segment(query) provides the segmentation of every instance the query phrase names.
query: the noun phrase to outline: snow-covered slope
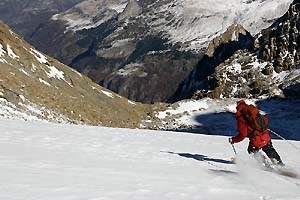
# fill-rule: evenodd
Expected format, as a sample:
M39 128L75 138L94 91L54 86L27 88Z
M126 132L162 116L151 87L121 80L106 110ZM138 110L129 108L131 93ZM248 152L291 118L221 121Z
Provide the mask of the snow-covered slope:
M174 43L178 42L187 44L188 49L198 50L208 45L208 42L218 35L226 31L227 28L233 24L240 24L247 29L253 35L272 24L273 20L283 15L287 10L292 0L264 0L266 1L256 0L252 1L246 0L211 0L207 1L189 0L175 0L163 5L156 10L154 16L161 15L163 12L166 17L160 17L153 22L157 31L165 30L170 36L171 41ZM155 7L155 3L151 6Z
M264 1L256 0L252 1L246 0L211 0L207 1L189 0L172 0L156 1L149 4L149 1L140 0L139 3L144 8L144 12L140 15L146 22L149 27L158 32L164 32L173 44L180 42L186 44L187 49L198 51L207 46L208 42L218 35L224 32L227 28L233 24L240 24L246 28L253 36L263 29L268 27L276 19L284 14L287 10L292 0L268 0ZM67 30L75 31L93 28L98 26L115 16L108 11L113 11L115 14L122 13L128 1L126 0L111 1L101 0L86 0L73 8L52 18L54 20L66 20L68 25ZM101 15L102 17L95 17ZM123 19L124 17L118 18Z
M59 20L66 21L67 24L66 31L76 31L84 29L89 29L94 28L100 25L114 17L119 13L123 12L127 4L127 0L88 0L78 4L72 8L62 13L54 15L51 20Z
M208 136L196 134L122 129L113 129L97 127L59 125L44 123L0 120L0 174L1 178L0 187L0 199L11 200L23 199L32 200L42 199L47 200L53 199L60 200L142 200L165 199L180 200L201 199L219 200L223 199L240 200L300 200L300 180L286 177L262 170L246 152L247 142L235 145L238 153L238 164L231 164L230 159L234 154L232 148L227 142L227 137L221 136ZM282 157L287 166L294 168L299 172L299 154L291 145L281 141L273 141L274 145ZM299 146L299 141L292 144Z

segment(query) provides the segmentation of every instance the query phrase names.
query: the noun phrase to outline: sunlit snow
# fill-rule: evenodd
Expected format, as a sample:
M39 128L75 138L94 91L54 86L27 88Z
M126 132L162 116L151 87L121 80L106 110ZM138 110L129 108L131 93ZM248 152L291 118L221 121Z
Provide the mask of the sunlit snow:
M102 90L101 91L102 93L111 98L114 98L112 93Z
M19 58L19 56L17 56L11 48L10 45L7 45L7 50L9 57L11 57L13 59Z
M66 21L67 27L65 32L70 31L78 31L83 29L87 29L94 28L102 24L118 14L119 13L123 12L127 4L127 0L115 0L111 1L95 0L88 0L80 3L63 13L52 16L51 20L61 20Z
M188 43L187 49L199 50L215 37L220 34L226 31L228 27L234 24L239 24L246 28L253 36L263 29L266 28L272 24L272 20L282 16L287 11L292 0L267 0L263 1L219 0L200 1L198 0L179 0L177 1L173 1L168 4L162 5L157 11L157 13L161 13L168 12L175 16L172 21L168 21L164 18L155 19L153 23L158 31L165 30L170 34L171 41L175 43L177 42ZM170 24L167 27L166 24Z
M4 56L5 52L5 49L4 51L3 46L4 45L0 44L0 57Z
M64 72L63 72L59 70L55 67L54 66L50 66L49 68L50 70L51 71L47 72L47 76L50 78L53 78L51 77L59 79L64 79Z
M0 174L1 178L0 187L0 199L10 200L23 199L32 199L85 200L141 200L166 199L179 200L202 199L219 200L223 199L242 200L264 199L273 200L300 200L300 180L287 177L263 170L246 152L247 145L246 141L236 145L237 157L237 164L232 164L230 159L234 154L232 147L227 141L228 137L222 136L212 136L188 133L105 128L99 127L78 126L37 122L28 122L0 119ZM274 145L287 165L296 169L300 166L299 154L292 146L285 142L273 140ZM299 146L299 142L292 143Z
M48 61L46 57L46 56L43 55L43 54L36 50L31 48L30 51L31 54L34 55L37 60L42 64L48 63Z

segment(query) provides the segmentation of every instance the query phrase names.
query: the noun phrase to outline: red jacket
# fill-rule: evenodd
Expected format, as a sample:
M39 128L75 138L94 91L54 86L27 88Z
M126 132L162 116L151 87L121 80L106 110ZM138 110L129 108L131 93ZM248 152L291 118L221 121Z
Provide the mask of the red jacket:
M237 143L245 139L248 135L248 133L252 133L253 131L253 130L250 125L249 126L241 115L241 111L245 106L245 104L238 106L238 109L236 113L237 123L238 135L232 138L233 143ZM267 129L263 135L258 135L251 137L249 137L250 143L251 145L255 147L260 148L264 146L268 143L269 143L271 139L269 134L268 131ZM268 122L268 119L265 117L264 116L265 122Z

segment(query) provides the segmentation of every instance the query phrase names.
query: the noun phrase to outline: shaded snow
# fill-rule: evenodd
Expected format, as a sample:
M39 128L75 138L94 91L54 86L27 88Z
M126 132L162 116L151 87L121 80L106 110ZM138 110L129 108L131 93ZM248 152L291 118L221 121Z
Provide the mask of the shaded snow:
M129 76L133 74L135 72L139 71L142 67L144 65L137 63L132 63L125 65L124 68L120 69L116 72L117 75L124 76Z
M180 102L177 108L173 109L171 109L164 111L158 113L157 116L158 118L162 119L169 115L173 115L185 113L185 111L188 115L189 113L201 110L205 110L209 108L209 107L206 100L200 101L191 100L191 101Z
M200 100L186 100L179 102L169 109L157 113L156 117L162 121L162 125L161 129L169 129L173 130L180 129L180 127L190 127L194 129L194 131L205 132L211 134L226 135L236 133L236 123L235 119L236 103L239 99L222 99L216 100L208 98L205 98ZM299 104L299 100L286 100L250 99L245 99L246 103L254 105L259 107L261 114L267 115L270 121L271 126L269 127L276 130L280 130L280 134L282 134L286 137L295 138L300 138L297 134L300 129L298 122L300 115L300 111L296 105ZM285 119L285 123L290 125L278 127L277 124L282 124L282 119ZM280 112L281 109L285 112Z

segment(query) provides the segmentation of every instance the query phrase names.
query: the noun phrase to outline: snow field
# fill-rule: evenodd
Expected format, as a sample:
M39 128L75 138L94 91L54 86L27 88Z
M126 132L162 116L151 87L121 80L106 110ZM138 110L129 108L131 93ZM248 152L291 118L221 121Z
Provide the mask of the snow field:
M238 165L229 163L230 157L234 155L231 147L227 142L227 137L221 136L213 136L185 133L123 129L53 124L42 122L27 122L1 119L0 124L0 199L12 200L27 199L33 200L38 199L48 200L53 199L63 200L68 199L104 200L129 199L143 200L158 199L217 199L252 199L300 199L299 180L285 177L269 172L264 171L254 166L246 153L247 141L236 145L238 156ZM274 144L288 166L299 166L300 162L298 155L292 147L282 141L274 141ZM298 147L300 142L294 142Z

